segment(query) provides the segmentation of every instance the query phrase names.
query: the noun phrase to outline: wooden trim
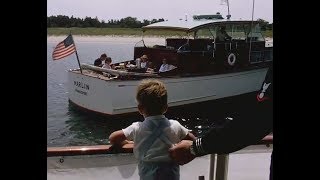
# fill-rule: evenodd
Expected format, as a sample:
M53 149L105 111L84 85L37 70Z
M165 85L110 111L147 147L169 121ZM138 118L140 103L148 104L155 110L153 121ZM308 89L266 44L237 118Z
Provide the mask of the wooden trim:
M127 144L120 148L115 148L110 145L105 145L85 146L79 146L59 147L48 147L47 150L47 157L56 156L68 156L83 155L104 154L126 153L133 153L133 148L134 144ZM263 144L268 145L273 144L273 135L268 135L255 145L259 145Z
M79 146L59 147L48 147L47 150L47 157L54 156L64 156L83 155L101 154L105 154L124 153L132 153L133 151L133 144L127 144L120 148L115 148L110 146L112 145L105 145L85 146Z

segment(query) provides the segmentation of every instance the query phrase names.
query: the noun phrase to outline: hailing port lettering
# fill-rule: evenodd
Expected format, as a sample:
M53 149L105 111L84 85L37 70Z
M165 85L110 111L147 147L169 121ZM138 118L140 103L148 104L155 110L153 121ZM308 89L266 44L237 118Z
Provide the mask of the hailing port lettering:
M89 90L89 85L78 81L74 81L74 85L81 88L88 90Z
M77 89L75 89L75 91L81 94L86 95L87 95L87 92L82 91Z

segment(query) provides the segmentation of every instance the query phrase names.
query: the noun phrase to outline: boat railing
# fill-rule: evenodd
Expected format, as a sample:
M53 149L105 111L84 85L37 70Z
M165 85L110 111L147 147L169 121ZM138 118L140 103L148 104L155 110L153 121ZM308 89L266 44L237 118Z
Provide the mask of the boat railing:
M251 64L259 63L268 61L272 61L273 59L272 55L273 51L273 50L274 49L271 48L267 49L259 51L251 51L251 56L250 61L251 59Z
M146 47L144 40L143 39L139 41L133 46L136 47ZM143 46L140 45L141 43L142 45Z
M47 157L64 156L69 156L90 155L109 154L128 153L132 153L133 151L133 144L126 144L120 149L115 149L110 145L106 145L84 146L80 146L58 147L48 147L47 150ZM216 179L217 180L227 180L228 170L229 154L218 155L216 154L211 154L210 156L209 179L210 180ZM264 145L268 147L273 144L273 135L268 135L260 141L251 145ZM204 178L199 176L199 179Z

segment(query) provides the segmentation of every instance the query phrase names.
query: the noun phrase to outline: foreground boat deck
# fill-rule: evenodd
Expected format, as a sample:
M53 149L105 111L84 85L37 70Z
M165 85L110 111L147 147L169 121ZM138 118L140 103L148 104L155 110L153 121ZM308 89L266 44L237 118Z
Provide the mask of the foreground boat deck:
M47 180L68 180L73 179L82 180L92 179L96 180L115 179L123 179L134 180L139 179L137 164L133 154L114 154L96 155L49 157L47 159ZM261 145L259 146L253 146L229 155L228 176L227 180L267 180L269 176L269 170L272 147L266 148L266 146ZM185 165L181 166L180 170L181 180L198 180L199 176L204 176L205 180L209 180L210 162L210 155L205 155L207 156L199 157Z
M79 180L92 179L96 180L109 179L139 179L137 164L137 162L132 153L132 144L126 146L122 149L122 153L110 154L116 152L110 152L109 145L73 147L68 147L48 148L47 153L47 180L53 180L75 179ZM211 179L210 172L213 173L212 168L216 167L217 179L240 180L267 180L269 176L271 157L273 136L269 135L256 145L253 145L228 155L208 155L196 158L191 162L180 167L180 172L181 180L197 180L201 175L207 180ZM216 162L215 165L212 166L212 162Z

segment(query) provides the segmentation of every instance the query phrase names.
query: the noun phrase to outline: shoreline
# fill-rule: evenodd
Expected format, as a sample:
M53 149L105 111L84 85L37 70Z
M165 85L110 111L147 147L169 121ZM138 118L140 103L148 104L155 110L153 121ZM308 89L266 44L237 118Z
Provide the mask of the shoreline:
M77 42L119 42L117 41L121 40L121 42L137 42L143 39L142 38L142 37L141 36L133 35L73 35L74 40ZM47 35L47 42L51 43L56 42L54 43L59 42L63 40L68 36L64 35ZM143 38L146 41L151 41L158 42L162 40L164 40L164 38L159 36L144 36Z
M136 35L73 35L75 42L119 42L117 41L121 40L121 42L137 42L143 39L141 38L143 37ZM47 43L57 43L62 41L68 36L66 35L47 35ZM164 37L158 36L145 36L144 35L143 40L150 42L155 42L164 41ZM267 42L273 42L273 38L267 37L265 38Z

